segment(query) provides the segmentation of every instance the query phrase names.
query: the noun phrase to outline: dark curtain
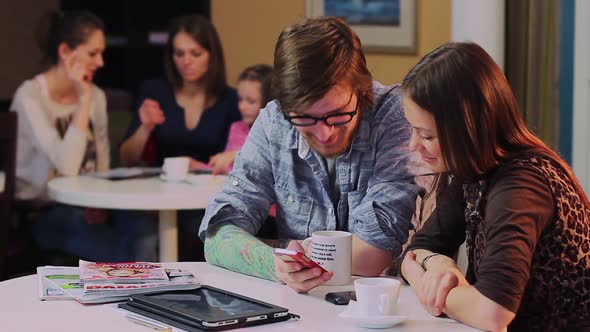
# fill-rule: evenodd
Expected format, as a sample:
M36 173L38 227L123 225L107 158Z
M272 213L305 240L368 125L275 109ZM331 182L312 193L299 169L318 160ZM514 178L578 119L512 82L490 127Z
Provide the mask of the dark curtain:
M507 18L506 35L506 75L511 84L528 127L553 148L558 149L560 123L559 108L560 50L561 36L560 32L561 6L561 0L519 0L517 1L506 1Z

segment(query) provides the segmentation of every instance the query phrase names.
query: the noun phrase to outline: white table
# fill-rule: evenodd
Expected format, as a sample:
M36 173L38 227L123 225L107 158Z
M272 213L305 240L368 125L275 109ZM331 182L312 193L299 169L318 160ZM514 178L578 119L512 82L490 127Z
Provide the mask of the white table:
M227 177L206 175L197 176L191 175L192 184L185 182L166 182L156 177L111 181L88 176L62 177L51 180L48 185L49 195L55 201L66 204L85 207L112 209L143 210L159 210L159 260L165 262L178 260L178 246L177 239L178 233L176 215L176 210L187 209L203 209L207 207L209 201L215 193L221 190L223 184ZM204 181L197 182L193 181L196 177Z
M39 301L37 294L37 277L34 275L0 282L0 330L8 331L149 331L149 329L126 320L123 313L109 305L89 305L85 306L73 301ZM327 292L352 289L352 285L346 286L322 286L305 295L297 294L286 286L272 282L235 273L210 265L204 262L194 263L180 263L166 264L167 266L184 268L195 272L201 283L224 289L288 308L293 313L300 315L301 319L297 321L290 321L248 328L247 331L336 331L340 332L355 331L370 331L354 325L338 316L345 308L326 302L323 298ZM442 319L431 316L422 308L409 286L403 286L400 295L400 314L407 315L407 321L383 331L477 331L470 327L446 318Z

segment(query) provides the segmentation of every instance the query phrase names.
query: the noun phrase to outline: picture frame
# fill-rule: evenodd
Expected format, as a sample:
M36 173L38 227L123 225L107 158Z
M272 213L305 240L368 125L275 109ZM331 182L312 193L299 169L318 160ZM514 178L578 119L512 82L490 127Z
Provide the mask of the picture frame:
M414 0L306 0L306 17L323 16L337 16L343 18L359 36L365 52L384 53L415 54L416 50L416 5Z

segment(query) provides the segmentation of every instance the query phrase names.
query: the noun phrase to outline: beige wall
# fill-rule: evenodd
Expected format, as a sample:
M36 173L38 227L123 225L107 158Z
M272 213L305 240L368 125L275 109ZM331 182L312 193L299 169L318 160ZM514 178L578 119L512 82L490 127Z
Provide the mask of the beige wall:
M23 80L30 78L40 70L39 64L41 55L36 43L34 34L37 22L41 15L47 11L59 8L59 0L19 0L17 1L4 1L0 13L0 40L4 45L0 54L0 99L11 99L16 89Z
M250 0L246 1L224 0L212 0L211 5L211 17L218 30L224 48L228 73L228 83L233 86L240 71L247 66L257 63L265 63L272 64L275 42L282 28L304 17L305 13L305 0ZM409 69L424 55L435 47L450 40L451 32L451 0L417 0L417 55L374 54L368 53L367 58L369 67L376 79L385 84L400 82Z
M228 72L228 82L233 86L240 71L247 66L257 63L265 63L272 64L274 47L277 37L283 27L305 17L305 0L250 0L246 1L226 0L211 0L212 19L218 30L224 46ZM4 46L0 55L0 99L9 99L22 81L31 77L39 71L40 54L35 42L34 33L38 18L47 10L59 8L59 0L20 0L6 2L0 11L0 40L4 41ZM416 61L434 47L450 39L451 0L417 0L417 55L367 54L368 64L376 79L386 84L399 82Z

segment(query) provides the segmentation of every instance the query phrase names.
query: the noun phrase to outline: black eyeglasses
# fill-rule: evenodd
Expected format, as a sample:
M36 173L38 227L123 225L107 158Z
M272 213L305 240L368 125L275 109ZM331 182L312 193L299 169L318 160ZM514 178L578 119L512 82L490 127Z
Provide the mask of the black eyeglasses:
M305 115L290 116L286 114L284 114L285 119L292 123L293 125L303 127L307 127L315 125L318 121L322 121L331 126L343 126L350 122L358 112L358 107L359 103L357 98L357 102L354 111L350 112L336 113L332 114L322 117L316 117Z

